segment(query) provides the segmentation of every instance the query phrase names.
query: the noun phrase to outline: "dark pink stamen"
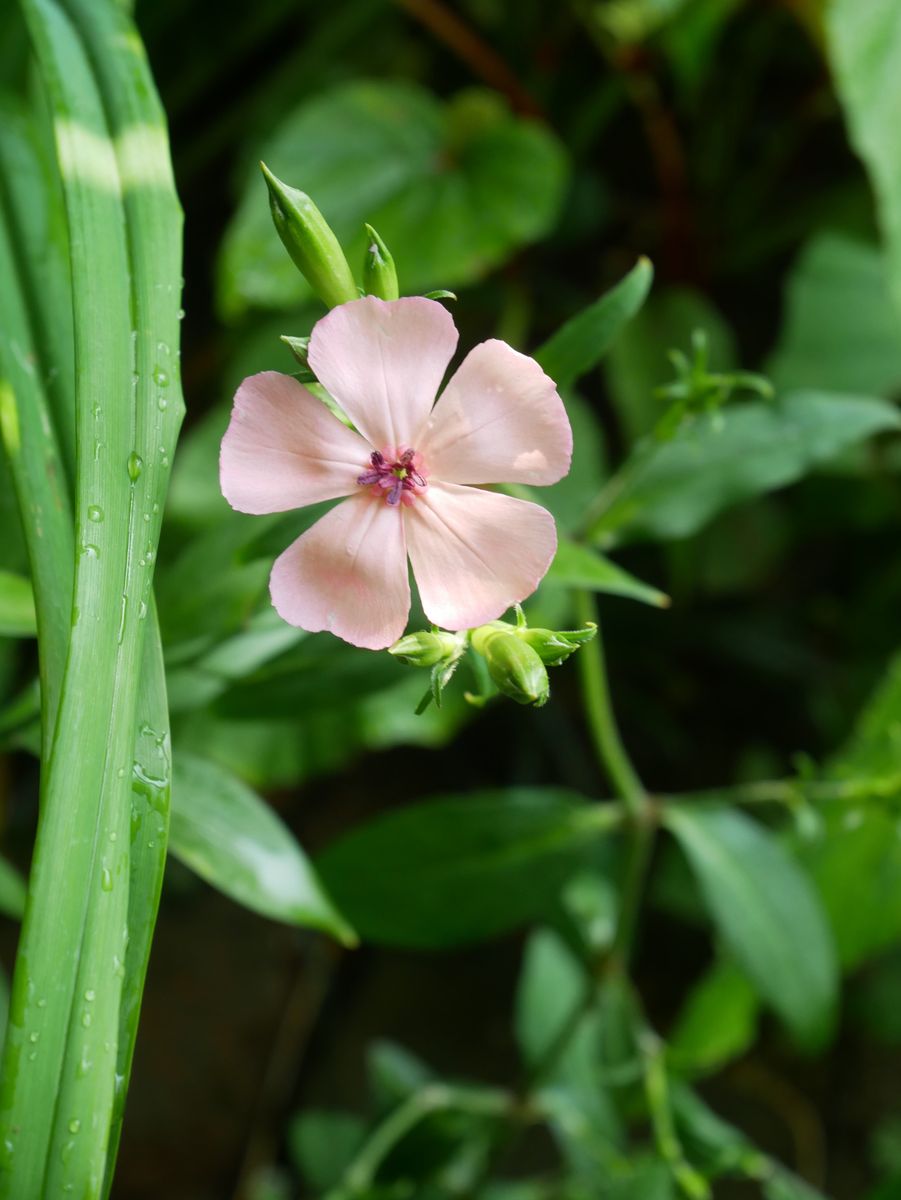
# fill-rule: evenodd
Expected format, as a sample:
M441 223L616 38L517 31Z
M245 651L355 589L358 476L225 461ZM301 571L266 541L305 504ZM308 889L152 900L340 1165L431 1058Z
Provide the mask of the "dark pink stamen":
M406 503L411 503L416 489L421 489L427 487L427 481L421 470L414 466L417 456L415 450L407 448L390 460L382 452L374 451L370 457L371 468L357 477L358 485L378 487L385 496L386 502L393 507L398 506L407 495Z

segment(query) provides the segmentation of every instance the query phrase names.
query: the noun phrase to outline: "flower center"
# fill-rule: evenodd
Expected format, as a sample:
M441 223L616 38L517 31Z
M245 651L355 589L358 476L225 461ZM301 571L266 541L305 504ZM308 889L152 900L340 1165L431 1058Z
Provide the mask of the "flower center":
M428 487L420 456L411 448L398 448L393 451L374 451L370 458L370 468L356 479L360 486L371 486L376 495L383 496L389 505L396 506L401 503L412 504L416 492Z

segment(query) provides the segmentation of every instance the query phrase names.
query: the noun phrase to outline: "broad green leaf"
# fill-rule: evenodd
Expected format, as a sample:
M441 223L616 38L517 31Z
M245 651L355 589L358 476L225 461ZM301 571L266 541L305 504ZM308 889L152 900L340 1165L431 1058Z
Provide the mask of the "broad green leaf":
M648 259L641 258L636 265L618 284L562 326L533 356L561 390L568 387L601 361L622 329L640 309L650 289L654 271Z
M707 337L709 364L712 370L726 370L735 366L736 359L733 335L720 314L701 293L685 289L671 289L654 295L625 328L613 346L604 364L604 372L616 411L630 440L635 440L653 429L664 412L664 403L653 394L655 389L673 378L673 368L667 356L670 350L688 351L694 330L703 330Z
M618 1158L617 1144L621 1135L620 1123L606 1086L603 1054L604 1014L595 1001L595 984L558 935L547 929L538 929L527 941L517 992L514 1027L525 1066L536 1077L542 1107L547 1112L551 1129L571 1169L582 1177L606 1176Z
M33 637L37 631L36 615L31 584L27 578L0 569L0 636L25 637Z
M901 889L897 886L901 870L901 842L893 813L872 800L864 803L831 806L822 812L822 828L817 838L798 840L797 853L812 875L831 923L841 963L847 968L854 967L901 939ZM901 656L893 657L884 676L859 715L849 739L828 764L828 774L835 779L881 781L889 792L901 792Z
M819 836L809 841L799 841L797 852L817 887L822 905L828 917L841 963L846 969L853 968L901 940L901 890L898 885L901 874L901 842L899 838L897 818L873 804L862 807L826 812Z
M325 930L347 944L354 943L353 932L331 903L296 839L268 805L240 780L212 762L183 753L174 759L170 844L172 853L209 883L248 908L275 919Z
M516 996L515 1027L517 1040L527 1066L535 1068L560 1041L561 1037L577 1018L587 1012L591 981L559 937L548 929L539 929L533 933L527 942Z
M20 873L4 858L0 856L0 913L15 920L21 920L24 912L26 893L26 884Z
M673 539L689 536L727 506L789 484L875 434L900 428L901 420L895 407L878 398L798 391L773 402L738 403L717 414L703 415L684 424L671 441L642 440L608 488L610 503L591 531L602 545L644 538Z
M362 263L365 246L364 221L375 226L395 256L402 294L459 285L479 279L516 249L549 231L560 208L567 171L564 151L552 133L536 122L511 116L494 93L466 92L444 105L413 83L353 82L306 101L286 117L257 153L278 177L310 194L344 245L350 263ZM289 308L310 296L309 288L284 251L270 220L263 181L254 169L224 243L219 272L219 298L224 311L234 314L248 307Z
M844 111L852 144L865 165L875 194L879 219L887 250L890 287L896 303L896 321L901 315L901 162L897 153L898 118L901 107L901 9L895 0L832 0L826 7L827 44L838 95Z
M773 1173L762 1183L762 1193L765 1200L827 1200L826 1196L820 1191L790 1172L779 1168L774 1168Z
M721 961L705 974L689 994L681 1010L671 1035L669 1052L671 1063L681 1070L704 1073L714 1070L748 1050L753 1043L757 1029L758 1003L756 993L743 974L729 961Z
M838 978L834 944L817 895L806 873L770 833L739 811L670 806L665 812L664 822L677 839L697 877L709 911L725 943L760 995L781 1017L800 1041L809 1044L821 1041L830 1029L837 998Z
M365 1121L357 1115L338 1111L308 1110L293 1117L288 1129L288 1147L293 1160L306 1182L320 1194L339 1183L346 1168L365 1140L367 1128Z
M440 799L386 814L347 834L327 849L318 862L322 877L340 907L364 938L397 946L443 947L492 936L538 915L548 905L600 835L609 819L602 808L585 806L575 794L559 789L514 789L504 792L485 792L463 799Z
M435 1078L435 1074L429 1066L405 1047L390 1041L378 1040L369 1046L367 1056L367 1072L369 1087L376 1111L383 1112L391 1109L425 1086L428 1081Z
M890 660L883 676L857 718L848 740L829 763L829 774L838 778L872 780L880 779L901 781L901 654L896 653Z
M833 232L818 234L805 245L788 278L785 297L785 314L778 344L765 369L777 389L810 388L891 396L901 384L901 336L889 291L884 256L877 247Z
M669 597L657 589L642 582L623 568L593 549L565 539L560 539L555 557L546 577L546 583L560 586L581 588L599 592L627 597L657 607L668 607L670 603Z

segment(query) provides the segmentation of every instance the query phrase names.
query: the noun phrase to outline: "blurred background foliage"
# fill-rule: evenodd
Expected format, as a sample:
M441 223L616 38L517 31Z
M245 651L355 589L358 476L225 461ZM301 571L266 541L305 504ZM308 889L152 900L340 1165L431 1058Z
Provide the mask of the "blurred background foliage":
M173 853L151 970L115 1196L183 1200L309 1196L497 1200L660 1200L679 1195L751 1196L885 1200L901 1194L901 826L901 720L898 395L901 388L901 200L893 113L901 102L901 24L890 0L824 5L817 0L345 0L329 6L306 0L138 0L137 14L168 114L187 231L182 363L189 421L177 456L157 577L175 747ZM578 441L572 476L542 495L571 541L526 611L533 623L565 628L577 621L570 586L598 590L619 723L650 792L681 796L726 787L754 809L675 805L654 854L632 972L648 1018L636 1042L632 991L614 975L584 1003L585 967L609 947L619 902L623 846L600 831L591 800L611 794L591 755L574 663L552 673L553 701L539 713L500 703L469 707L456 680L441 707L413 716L424 681L397 662L284 626L267 605L271 560L317 513L251 519L231 511L218 492L217 451L237 382L259 369L295 369L279 334L306 335L322 311L277 242L257 161L312 195L360 268L368 220L393 249L403 293L452 288L463 347L496 335L557 365ZM14 499L0 472L0 774L6 854L25 866L35 819L34 620ZM23 37L12 5L0 12L0 73L9 99L27 85ZM606 293L610 297L582 355L547 338ZM12 917L22 909L21 880L4 867L0 903ZM349 935L336 907L364 939L352 952L301 925ZM11 114L0 153L15 151Z

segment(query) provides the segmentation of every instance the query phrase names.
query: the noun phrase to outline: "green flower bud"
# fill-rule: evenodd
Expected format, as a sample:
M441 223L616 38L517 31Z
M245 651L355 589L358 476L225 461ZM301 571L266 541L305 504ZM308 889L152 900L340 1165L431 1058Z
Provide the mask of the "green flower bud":
M367 244L363 272L363 285L365 292L387 301L396 300L399 296L398 280L394 261L386 245L373 227L366 223Z
M490 676L500 691L521 704L543 705L549 697L549 684L546 669L536 651L508 625L498 622L474 629L471 638L472 646L485 660Z
M337 238L318 209L306 194L285 184L275 177L262 162L261 168L269 190L271 213L277 231L291 258L319 297L330 308L358 298L358 292L349 266Z
M563 662L582 645L588 642L595 636L597 627L592 622L582 629L573 631L554 631L537 628L522 628L517 630L517 635L521 638L535 651L546 666L557 666Z
M465 646L465 640L460 635L441 631L437 632L428 632L422 631L406 635L389 647L388 652L405 664L421 667L432 667L440 663L458 658Z

